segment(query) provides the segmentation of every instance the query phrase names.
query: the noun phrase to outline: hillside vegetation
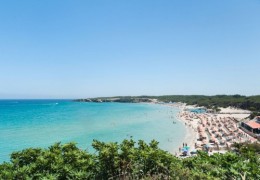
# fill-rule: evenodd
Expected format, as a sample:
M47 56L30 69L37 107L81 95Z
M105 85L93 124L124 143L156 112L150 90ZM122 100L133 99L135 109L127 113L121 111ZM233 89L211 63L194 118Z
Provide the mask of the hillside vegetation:
M208 96L196 95L192 95L190 96L160 96L154 97L161 101L166 102L183 102L189 104L187 105L192 105L205 106L206 108L217 109L220 107L226 107L230 106L243 109L252 111L251 117L249 118L253 118L260 115L260 96L251 96L231 95L224 95Z
M192 95L190 96L157 96L156 98L164 102L171 102L169 101L176 102L184 102L191 105L198 104L196 105L209 107L216 106L223 107L232 106L239 107L244 109L255 110L260 110L260 96L252 96L246 97L248 96L232 95L233 96L227 95L205 96L193 95Z
M157 99L158 101L165 102L181 102L186 103L189 105L193 105L204 106L208 108L216 109L220 107L226 107L230 106L239 108L252 111L252 117L258 115L260 115L260 95L256 96L252 96L230 95L218 95L214 96L194 95L167 95L163 96L120 96L111 98L111 97L92 98L90 99L80 99L76 101L89 101L100 102L98 101L107 102L118 102L125 103L150 102L152 98L153 99Z

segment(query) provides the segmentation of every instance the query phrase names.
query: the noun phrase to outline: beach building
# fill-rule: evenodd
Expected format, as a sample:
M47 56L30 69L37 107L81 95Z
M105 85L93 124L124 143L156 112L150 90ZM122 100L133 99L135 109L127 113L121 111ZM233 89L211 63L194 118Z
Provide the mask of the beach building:
M259 123L260 123L260 116L258 116L254 119Z
M244 122L241 123L241 127L245 130L251 135L256 136L259 140L260 136L260 122L255 120L250 120L252 121Z

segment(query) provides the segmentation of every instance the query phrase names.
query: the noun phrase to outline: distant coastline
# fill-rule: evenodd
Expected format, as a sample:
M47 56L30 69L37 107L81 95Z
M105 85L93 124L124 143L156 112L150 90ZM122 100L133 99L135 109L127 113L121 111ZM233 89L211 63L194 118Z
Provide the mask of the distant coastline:
M102 97L100 98L93 98L81 99L77 99L74 101L81 102L94 102L98 103L107 102L112 102L129 103L138 103L147 102L145 103L150 102L158 102L157 99L148 98L140 97Z
M163 96L125 96L105 97L89 98L81 99L77 99L74 101L83 102L99 102L97 103L105 102L109 102L132 103L138 103L142 102L159 103L178 103L176 102L184 103L188 105L193 105L203 107L213 111L219 112L221 107L225 108L232 107L252 111L250 119L260 115L260 95L253 96L231 95L217 95L213 96L197 95L165 95Z

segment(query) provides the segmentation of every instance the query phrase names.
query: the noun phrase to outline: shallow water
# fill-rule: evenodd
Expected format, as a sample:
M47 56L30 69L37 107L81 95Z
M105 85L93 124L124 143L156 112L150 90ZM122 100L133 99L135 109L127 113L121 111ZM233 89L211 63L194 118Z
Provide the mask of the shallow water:
M30 147L47 147L56 142L68 142L72 141L77 142L79 147L93 152L91 144L94 139L107 142L112 141L116 141L120 142L124 139L132 136L134 140L142 139L148 142L154 139L160 142L159 146L163 149L171 152L178 149L184 138L185 134L185 126L175 118L179 110L175 108L160 105L144 104L122 103L83 103L66 100L0 100L0 162L9 160L9 156L11 152Z

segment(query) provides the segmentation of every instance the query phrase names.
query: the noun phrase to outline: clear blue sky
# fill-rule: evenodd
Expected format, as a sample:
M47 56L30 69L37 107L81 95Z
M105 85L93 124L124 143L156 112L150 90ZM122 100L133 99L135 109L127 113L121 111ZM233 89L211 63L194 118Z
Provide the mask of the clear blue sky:
M0 98L70 98L124 95L154 95L177 94L204 94L208 95L221 94L240 94L249 95L260 94L260 0L168 0L94 0L46 0L42 1L30 0L0 1Z

